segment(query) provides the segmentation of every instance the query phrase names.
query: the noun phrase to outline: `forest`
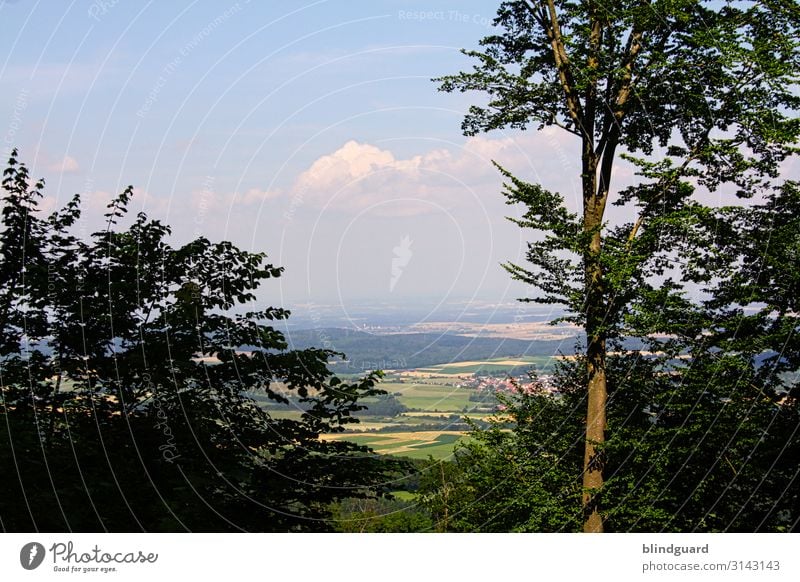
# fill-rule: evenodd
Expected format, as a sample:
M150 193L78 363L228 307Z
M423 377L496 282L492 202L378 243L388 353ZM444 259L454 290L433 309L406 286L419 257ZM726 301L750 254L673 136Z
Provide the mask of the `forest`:
M507 277L533 290L520 301L553 306L580 332L574 343L424 334L382 335L332 330L283 331L289 310L259 302L257 292L285 274L265 253L203 236L177 242L170 225L132 207L133 185L106 203L104 227L88 234L78 228L86 202L79 193L56 209L46 203L46 183L32 176L24 153L12 148L3 171L0 229L0 467L5 485L0 501L0 529L7 532L696 532L795 532L800 525L800 304L800 184L785 175L800 150L800 9L791 1L758 2L514 0L499 2L491 31L474 50L463 50L472 68L434 78L429 89L471 98L460 129L466 137L507 129L525 134L556 130L577 144L579 202L510 171L501 159L492 160L504 186L496 195L521 213L510 217L526 241L524 258L503 263ZM466 416L457 424L470 430L446 460L377 453L344 433L361 423L370 403L386 417L409 411L387 391L382 368L406 369L503 356L551 356L564 349L546 381L531 367L528 385L497 393L498 413L479 422ZM616 169L625 166L634 178L620 187ZM283 405L297 409L294 417L274 413Z

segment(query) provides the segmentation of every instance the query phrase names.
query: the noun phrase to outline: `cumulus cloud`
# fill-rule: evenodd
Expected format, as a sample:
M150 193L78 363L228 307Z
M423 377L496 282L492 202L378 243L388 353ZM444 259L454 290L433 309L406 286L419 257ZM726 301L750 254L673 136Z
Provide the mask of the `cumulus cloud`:
M505 163L518 163L525 153L513 138L494 139L476 137L467 140L460 149L437 148L422 154L400 159L391 152L374 145L351 140L332 153L320 157L301 173L292 189L292 194L315 206L356 212L371 208L384 215L413 215L450 207L466 197L475 196L474 188L489 181L496 183L500 177L490 161L497 158Z
M72 156L65 155L62 160L61 160L46 167L48 171L61 173L76 173L80 168L78 163Z
M234 195L233 200L240 201L245 204L251 204L263 202L280 196L281 192L277 190L264 190L256 188L250 188L243 193Z
M353 140L348 141L333 151L320 156L299 173L292 183L279 188L246 187L233 192L219 192L212 186L192 192L191 203L197 212L204 215L209 211L242 209L248 213L251 208L279 201L288 204L292 210L301 207L317 210L336 211L352 215L365 211L386 217L404 217L451 211L457 207L465 208L477 203L480 207L490 198L498 201L502 177L491 161L496 161L524 179L547 183L547 177L559 188L569 188L568 176L577 175L573 168L565 168L566 160L573 159L569 147L555 131L552 135L546 131L536 139L525 135L495 138L480 136L469 138L462 145L450 144L402 157L384 146Z
M325 155L316 160L308 169L301 174L297 181L296 189L322 192L326 190L337 190L354 182L382 171L392 171L409 173L420 167L421 157L417 156L409 160L396 160L392 153L369 144L364 144L351 140L330 155Z

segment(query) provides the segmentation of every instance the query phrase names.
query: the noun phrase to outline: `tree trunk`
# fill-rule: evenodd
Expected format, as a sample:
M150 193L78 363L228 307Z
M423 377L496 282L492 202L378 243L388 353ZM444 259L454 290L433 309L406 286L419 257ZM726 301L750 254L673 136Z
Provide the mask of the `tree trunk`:
M587 366L587 409L583 474L583 489L584 533L598 533L603 531L603 524L599 509L599 497L604 482L603 475L604 464L602 446L605 440L607 391L606 380L606 347L604 327L605 309L602 266L600 262L601 242L601 230L607 191L605 187L599 192L597 188L597 157L592 150L591 139L584 139L583 157L583 174L584 232L588 238L588 246L584 255L586 332L587 340L586 356Z
M605 356L606 347L605 340L599 335L587 337L587 364L588 380L587 413L584 462L583 483L584 530L588 533L598 533L603 531L603 524L598 508L600 491L604 483L603 472L604 461L602 447L605 439L607 390L606 383Z

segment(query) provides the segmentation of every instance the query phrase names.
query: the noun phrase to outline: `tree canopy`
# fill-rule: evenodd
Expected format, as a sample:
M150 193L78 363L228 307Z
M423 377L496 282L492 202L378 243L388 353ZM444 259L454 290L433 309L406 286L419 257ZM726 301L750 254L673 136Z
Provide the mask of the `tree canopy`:
M331 529L329 506L333 500L377 496L395 463L379 459L365 447L343 441L324 441L324 434L342 431L360 408L359 398L384 393L376 388L379 372L349 383L331 374L326 364L335 352L320 349L288 350L284 336L269 323L289 317L287 310L272 307L243 311L255 298L254 291L266 280L280 276L282 269L267 263L265 254L242 251L228 242L213 243L202 237L180 246L170 244L170 227L141 213L129 219L126 213L133 191L130 186L108 205L106 227L85 240L74 233L81 217L80 196L45 217L39 208L44 182L33 182L14 150L4 172L0 244L0 435L0 464L7 488L0 500L0 527L7 531L283 531ZM274 401L287 402L289 393L304 406L299 419L273 417L250 397L264 394Z
M565 306L568 318L584 328L583 372L575 376L586 406L581 494L585 532L603 531L603 519L615 519L609 475L618 482L632 467L607 438L637 419L659 418L656 387L668 378L695 391L706 381L717 411L744 404L737 391L751 377L774 403L788 389L778 371L797 370L795 355L786 352L797 328L794 311L775 297L791 303L784 291L771 296L762 285L783 285L794 278L797 240L785 234L797 185L780 183L781 163L797 152L800 98L796 90L800 69L800 14L794 2L625 1L612 3L597 1L502 1L494 22L497 32L481 40L482 49L465 53L478 61L471 71L438 79L444 91L478 91L486 96L484 104L471 106L462 126L466 135L504 128L558 127L578 139L582 208L570 210L561 194L512 175L502 167L508 203L524 205L525 212L515 223L532 231L527 256L530 265L506 264L510 275L540 290L534 301ZM609 352L624 352L629 338L641 338L660 365L639 359L620 369ZM622 426L609 415L622 388L639 395ZM615 190L611 173L622 157L637 170L636 183ZM608 205L623 207L624 219L610 221ZM764 233L775 230L779 240L764 244ZM638 375L641 365L650 370L646 381ZM655 428L646 422L640 430Z

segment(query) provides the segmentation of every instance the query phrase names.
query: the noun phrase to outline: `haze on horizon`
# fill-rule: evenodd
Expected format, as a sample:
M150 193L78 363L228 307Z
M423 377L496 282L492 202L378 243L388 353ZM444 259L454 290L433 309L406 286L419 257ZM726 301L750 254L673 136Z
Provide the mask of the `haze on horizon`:
M530 291L510 279L499 263L522 260L527 234L504 218L520 211L505 204L493 159L520 177L561 192L577 208L579 193L574 142L558 131L499 132L472 138L461 136L462 115L477 96L439 93L432 78L462 70L470 61L459 52L490 32L495 7L479 1L443 1L433 10L428 2L315 1L286 7L243 0L223 3L174 3L76 2L68 4L27 1L0 2L0 44L6 57L0 64L0 133L4 156L14 146L35 175L47 178L45 208L61 206L76 192L83 194L85 217L80 226L87 234L100 227L105 204L129 183L137 187L132 207L170 224L178 242L204 236L212 240L230 240L242 248L267 252L272 262L286 268L283 278L264 286L261 299L285 306L334 305L345 311L376 304L416 307L424 312L455 304L510 304ZM614 182L621 188L632 175L620 165Z

